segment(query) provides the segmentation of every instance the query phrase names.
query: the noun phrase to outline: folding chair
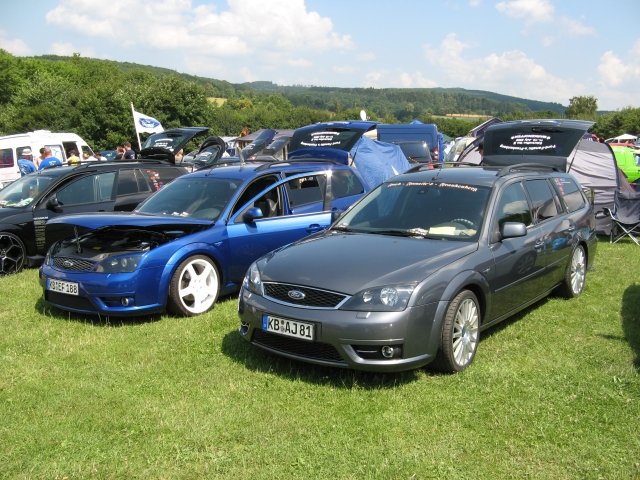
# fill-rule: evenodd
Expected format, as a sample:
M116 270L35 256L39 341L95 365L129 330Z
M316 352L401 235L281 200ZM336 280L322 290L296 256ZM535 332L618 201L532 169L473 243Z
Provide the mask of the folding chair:
M610 235L610 243L616 243L627 236L640 247L640 218L636 221L626 218L621 218L617 213L617 212L605 207L602 211L611 218L612 223Z

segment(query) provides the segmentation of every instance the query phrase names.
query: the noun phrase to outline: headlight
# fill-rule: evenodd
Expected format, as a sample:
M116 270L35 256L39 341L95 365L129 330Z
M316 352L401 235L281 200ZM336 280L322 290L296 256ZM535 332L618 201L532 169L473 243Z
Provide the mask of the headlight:
M258 263L254 262L249 268L245 276L243 283L243 287L251 292L259 295L264 296L264 288L261 279L260 271L258 267Z
M401 284L399 285L389 285L367 289L359 292L343 305L340 309L347 310L370 311L401 311L405 309L412 294L415 288L415 284Z
M142 254L136 254L122 255L114 256L110 256L100 262L96 271L104 273L129 273L135 271L140 263L142 258Z

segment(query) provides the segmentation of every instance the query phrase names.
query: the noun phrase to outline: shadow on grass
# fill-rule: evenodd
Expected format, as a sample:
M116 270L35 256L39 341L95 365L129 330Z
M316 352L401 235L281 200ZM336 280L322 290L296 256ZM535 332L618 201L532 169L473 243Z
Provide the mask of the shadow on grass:
M234 330L223 337L222 344L222 352L236 362L255 372L271 373L294 380L320 385L326 385L336 388L351 389L355 388L375 390L379 389L392 388L415 381L422 377L431 373L421 369L398 373L379 373L358 371L333 367L324 367L290 359L270 353L252 345L241 338L238 332Z
M635 353L634 366L636 370L640 370L640 285L631 285L623 293L621 309L622 325L625 338Z

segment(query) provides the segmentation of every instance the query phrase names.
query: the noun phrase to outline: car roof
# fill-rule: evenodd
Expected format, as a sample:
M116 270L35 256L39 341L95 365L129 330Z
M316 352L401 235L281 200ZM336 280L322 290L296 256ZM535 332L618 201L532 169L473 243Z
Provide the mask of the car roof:
M291 171L299 171L302 169L309 171L319 171L329 169L350 169L345 165L338 164L331 162L327 162L315 160L307 162L269 161L248 161L243 164L217 165L201 169L181 177L182 179L187 178L208 177L212 176L243 180L256 177L260 172L271 173L277 173Z
M424 166L418 166L411 169L407 172L391 179L387 180L387 183L395 180L402 181L419 181L452 182L491 187L501 179L506 177L521 176L538 176L543 175L552 176L567 176L566 173L545 165L529 164L518 164L504 167L488 166L462 166L451 168L442 168L430 169Z

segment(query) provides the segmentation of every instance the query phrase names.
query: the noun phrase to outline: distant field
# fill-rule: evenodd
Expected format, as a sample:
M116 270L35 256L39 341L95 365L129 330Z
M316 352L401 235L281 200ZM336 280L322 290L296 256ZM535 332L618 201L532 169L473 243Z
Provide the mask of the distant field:
M52 311L43 304L36 269L0 279L0 364L0 479L132 479L490 479L639 479L640 471L640 249L630 242L612 245L599 242L595 270L588 273L584 295L574 300L548 299L484 334L474 364L460 375L445 376L423 369L402 374L379 375L316 367L267 355L239 339L236 298L227 298L207 314L185 320L166 316L123 321L107 321Z

